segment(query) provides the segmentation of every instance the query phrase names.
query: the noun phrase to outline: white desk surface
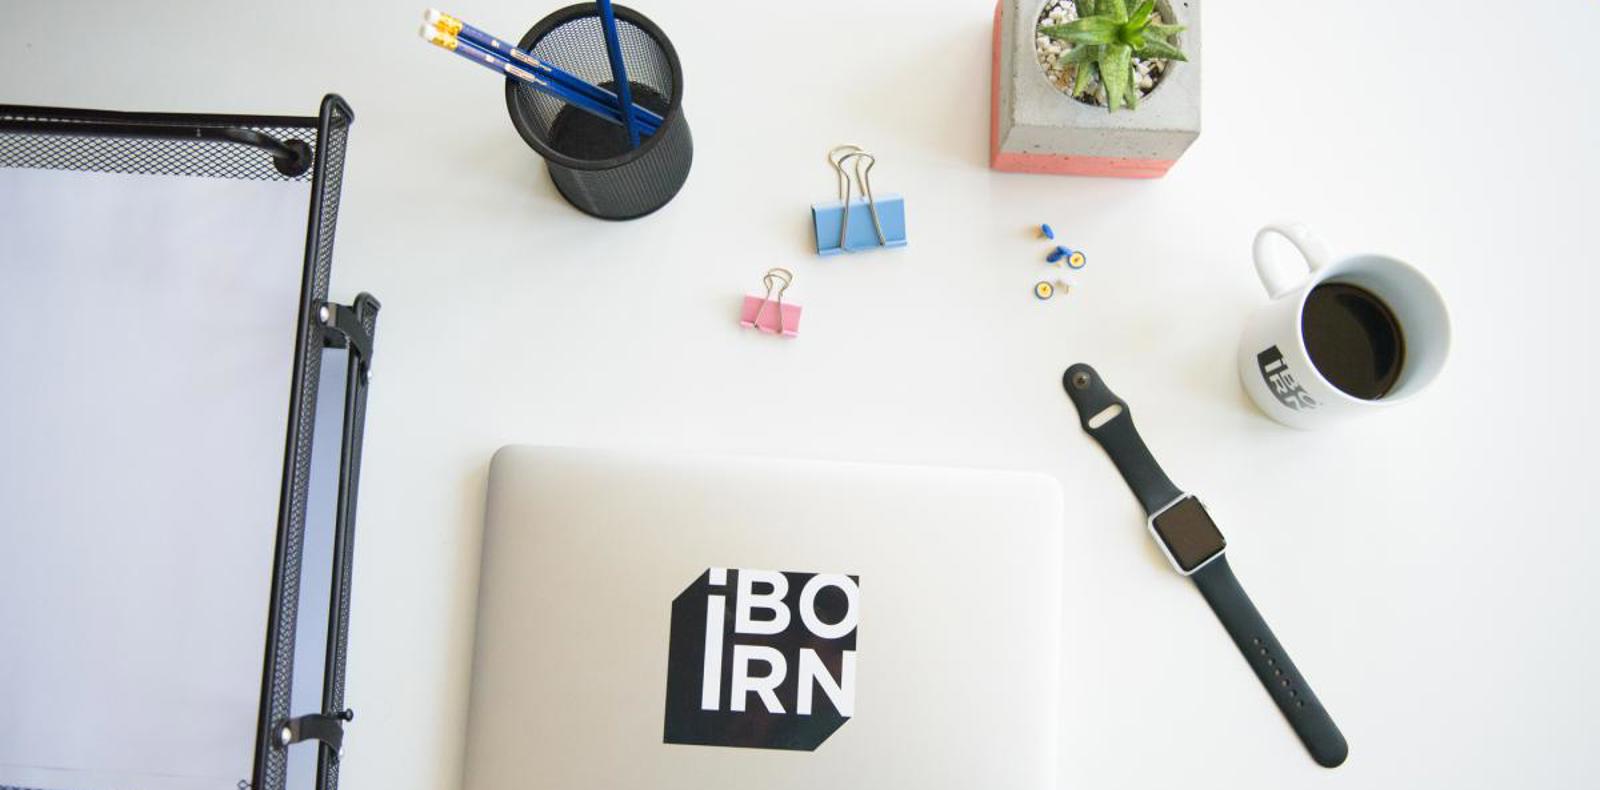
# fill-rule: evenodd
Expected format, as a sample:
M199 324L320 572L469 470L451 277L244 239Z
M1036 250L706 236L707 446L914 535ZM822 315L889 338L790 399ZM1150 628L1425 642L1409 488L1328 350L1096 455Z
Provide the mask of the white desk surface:
M696 160L685 191L659 214L627 224L603 224L565 206L506 118L500 82L416 39L421 3L2 3L8 29L0 101L122 109L310 113L324 91L340 91L357 111L338 234L335 296L370 290L384 301L362 479L349 702L358 712L343 773L346 790L436 790L458 782L486 466L494 449L511 442L719 450L774 455L1047 470L1068 490L1063 787L1590 787L1600 784L1600 610L1600 505L1595 504L1596 277L1586 238L1600 208L1600 68L1591 53L1600 6L1568 0L1524 10L1501 4L1211 2L1205 10L1204 134L1165 180L1143 182L1000 174L987 169L990 1L726 3L639 0L681 51ZM1236 382L1234 346L1247 312L1264 300L1247 255L1254 228L1282 215L1311 223L1338 249L1385 251L1423 266L1446 295L1455 321L1454 358L1422 399L1334 432L1284 430L1253 411ZM1115 469L1081 429L1057 379L1073 361L1092 362L1133 406L1141 430L1179 485L1202 494L1230 537L1232 565L1349 737L1352 757L1336 772L1313 765L1191 586L1166 569ZM878 153L875 188L907 195L911 246L901 251L819 260L808 249L808 206L835 189L823 152L848 141ZM806 307L803 335L788 343L737 328L737 300L780 264L797 272L791 298ZM1043 220L1091 257L1081 289L1045 304L1030 296L1046 246L1028 231ZM511 37L557 6L478 0L448 9Z

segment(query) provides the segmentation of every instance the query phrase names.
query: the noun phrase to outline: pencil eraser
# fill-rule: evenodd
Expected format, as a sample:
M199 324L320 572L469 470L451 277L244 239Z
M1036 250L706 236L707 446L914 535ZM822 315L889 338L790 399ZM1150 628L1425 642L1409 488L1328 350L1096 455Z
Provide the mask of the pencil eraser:
M430 43L449 49L454 49L455 37L434 27L424 24L419 32L422 38Z
M434 8L427 8L424 13L424 20L427 25L432 26L436 25L443 16L442 12Z

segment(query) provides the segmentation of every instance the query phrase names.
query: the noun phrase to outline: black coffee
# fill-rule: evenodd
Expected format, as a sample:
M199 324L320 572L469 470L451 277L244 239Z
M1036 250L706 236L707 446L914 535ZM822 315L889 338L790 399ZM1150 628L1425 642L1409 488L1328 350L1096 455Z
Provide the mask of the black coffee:
M1380 298L1365 289L1345 283L1324 283L1315 287L1308 296L1302 313L1301 330L1312 362L1326 379L1343 392L1362 399L1374 400L1384 397L1395 384L1404 362L1404 337L1393 312Z

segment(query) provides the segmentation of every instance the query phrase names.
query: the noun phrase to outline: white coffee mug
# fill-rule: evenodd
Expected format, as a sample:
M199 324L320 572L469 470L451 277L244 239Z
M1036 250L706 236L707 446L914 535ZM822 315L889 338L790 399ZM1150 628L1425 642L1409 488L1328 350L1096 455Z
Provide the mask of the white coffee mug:
M1253 252L1256 269L1271 301L1256 312L1245 328L1238 353L1241 382L1253 401L1267 416L1292 427L1307 429L1409 400L1427 387L1441 371L1450 346L1450 326L1446 307L1438 291L1417 269L1397 259L1379 254L1358 254L1332 260L1323 242L1302 225L1295 223L1273 223L1261 229L1255 237ZM1387 306L1399 328L1403 347L1398 375L1385 393L1373 400L1355 396L1332 384L1311 359L1303 328L1303 313L1311 290L1324 283L1344 283L1367 291ZM1277 259L1270 244L1273 234L1286 238L1304 258L1304 265Z

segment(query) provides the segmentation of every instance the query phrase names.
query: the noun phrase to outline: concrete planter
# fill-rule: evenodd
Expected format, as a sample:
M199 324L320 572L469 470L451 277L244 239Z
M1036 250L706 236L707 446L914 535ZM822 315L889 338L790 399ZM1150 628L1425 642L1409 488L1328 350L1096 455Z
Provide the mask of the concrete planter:
M1001 171L1140 178L1158 177L1164 174L1198 136L1200 129L1200 75L1201 69L1200 0L1163 0L1157 4L1166 20L1188 27L1178 40L1189 61L1169 64L1166 73L1151 93L1141 99L1136 110L1120 109L1114 113L1076 100L1049 83L1035 56L1035 30L1042 0L999 0L994 17L991 98L991 167Z

